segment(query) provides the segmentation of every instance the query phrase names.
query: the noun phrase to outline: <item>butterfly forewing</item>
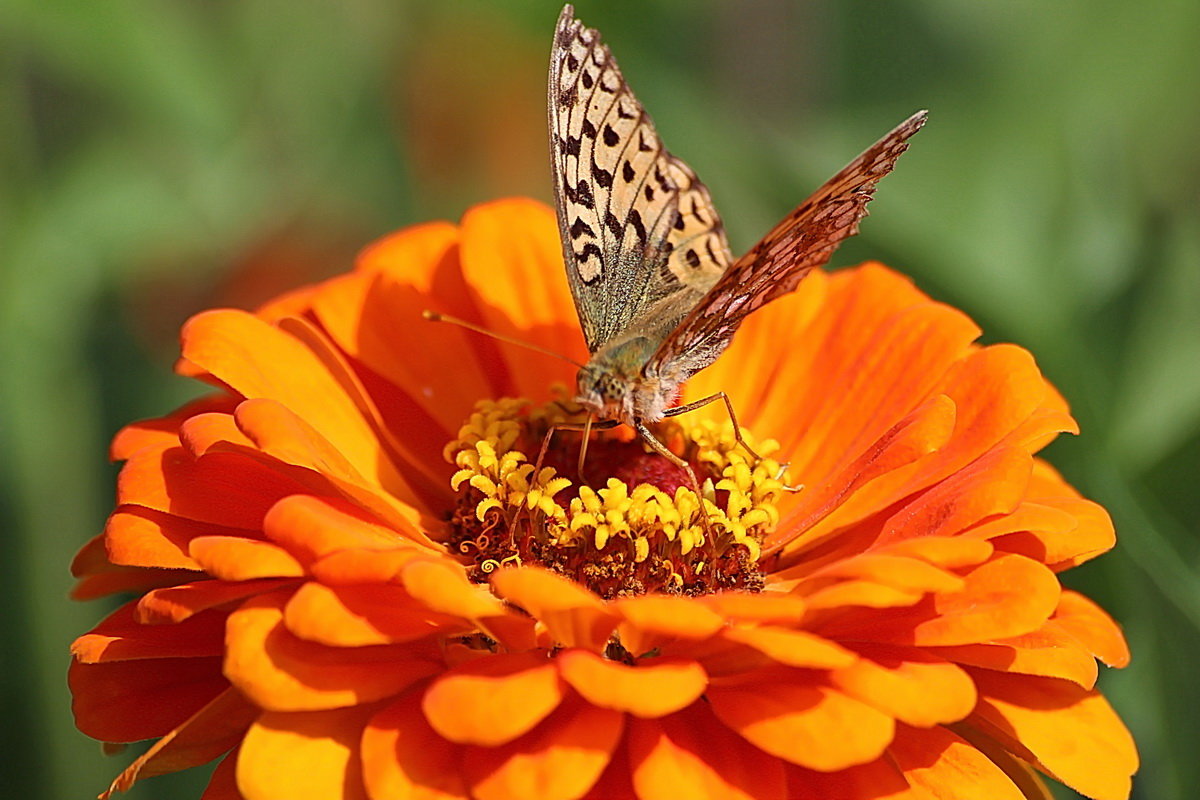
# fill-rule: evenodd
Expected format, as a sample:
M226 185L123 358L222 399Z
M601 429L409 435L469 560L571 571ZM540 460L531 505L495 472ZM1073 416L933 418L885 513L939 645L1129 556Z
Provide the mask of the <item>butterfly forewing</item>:
M548 108L551 153L559 221L568 278L588 348L593 352L617 335L631 328L646 309L675 293L707 291L731 260L720 220L703 185L686 165L666 152L652 122L626 82L598 32L580 24L567 5L559 19L550 65Z
M681 381L708 365L722 352L745 317L772 300L792 291L809 271L826 263L838 245L856 232L879 180L889 172L907 147L909 138L926 122L926 111L913 115L844 168L791 213L728 269L664 341L646 367L646 373L665 376Z

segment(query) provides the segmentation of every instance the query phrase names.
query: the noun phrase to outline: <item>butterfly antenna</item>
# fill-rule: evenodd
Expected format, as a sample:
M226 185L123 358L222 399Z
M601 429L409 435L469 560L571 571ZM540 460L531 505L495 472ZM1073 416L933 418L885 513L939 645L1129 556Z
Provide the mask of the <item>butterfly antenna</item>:
M566 356L532 343L513 338L493 332L459 318L443 314L427 309L422 312L422 316L427 320L432 321L447 322L506 343L518 346L560 359L582 369L584 365Z

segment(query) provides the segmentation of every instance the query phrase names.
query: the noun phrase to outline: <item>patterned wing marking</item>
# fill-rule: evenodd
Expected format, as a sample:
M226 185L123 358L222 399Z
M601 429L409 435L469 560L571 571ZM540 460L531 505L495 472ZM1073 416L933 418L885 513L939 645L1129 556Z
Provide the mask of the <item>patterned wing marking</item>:
M671 276L680 283L698 290L707 291L728 267L732 260L723 224L716 212L707 188L684 162L671 157L668 172L671 179L679 188L678 211L668 241L669 258L666 266Z
M652 122L626 82L614 58L596 30L582 26L568 5L559 18L549 72L548 107L552 169L554 175L558 215L568 279L587 344L592 352L627 328L637 315L658 300L684 288L682 274L694 285L711 286L714 263L707 251L721 252L723 232L706 190L687 166L666 152ZM682 254L699 246L700 266L669 257L676 247ZM726 246L722 266L730 261Z
M712 363L728 344L746 316L773 300L792 291L809 271L826 263L841 241L855 234L879 180L892 170L898 157L907 149L909 138L924 125L928 112L922 111L913 115L851 162L771 230L760 242L731 266L667 338L647 364L646 372L681 381Z

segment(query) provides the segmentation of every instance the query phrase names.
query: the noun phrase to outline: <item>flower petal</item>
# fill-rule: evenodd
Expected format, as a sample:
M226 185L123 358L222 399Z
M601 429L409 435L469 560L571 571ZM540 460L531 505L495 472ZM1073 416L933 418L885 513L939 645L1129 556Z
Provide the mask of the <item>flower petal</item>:
M459 619L431 612L399 586L377 585L332 587L309 581L297 589L286 605L284 620L289 631L305 640L334 647L353 647L408 642L441 632L450 633L470 630Z
M68 672L68 683L73 695L72 709L77 727L88 736L107 742L134 742L166 735L227 689L229 684L220 674L220 657L213 656L198 658L143 659L102 663L73 663Z
M901 727L888 749L889 756L903 772L909 783L925 797L935 800L1026 800L1026 796L1000 768L972 745L942 727L933 727L924 729Z
M1129 796L1132 774L1138 769L1138 756L1132 738L1103 696L1065 681L1027 676L1016 676L972 668L971 674L980 692L979 705L969 723L1018 754L1029 753L1048 774L1094 800L1124 800Z
M497 748L467 747L462 766L463 772L471 786L472 796L478 800L574 800L581 797L590 789L607 765L622 735L624 718L620 713L596 707L577 699L566 702L537 728L519 739Z
M285 628L284 614L287 592L251 598L228 617L224 674L256 704L267 710L290 711L320 710L367 703L396 694L416 681L438 671L430 653L404 645L387 645L347 648L333 648L298 639Z
M493 655L468 661L438 676L423 696L422 707L429 723L441 736L455 743L481 745L490 747L510 742L531 730L556 709L566 694L556 664L536 651L530 653Z
M116 778L102 798L119 791L126 791L141 779L178 771L209 762L238 744L243 734L257 716L258 710L233 689L227 689L184 722L155 743Z
M247 800L369 800L362 782L362 764L358 746L367 720L376 709L369 707L306 712L264 712L245 736L238 759L236 772L238 788Z
M953 664L914 648L903 648L863 643L851 643L846 646L862 656L850 666L832 671L830 679L833 685L850 695L910 725L926 728L937 724L960 720L970 713L976 702L975 687L968 675Z
M852 698L800 670L792 670L790 676L772 671L772 678L759 682L746 679L735 686L714 685L707 694L714 712L724 723L760 749L798 765L822 771L831 771L869 762L879 757L892 738L894 727L893 719L861 701Z
M1053 623L1083 644L1094 655L1108 665L1120 668L1128 665L1130 658L1129 650L1119 627L1115 621L1096 604L1088 598L1074 591L1064 590L1060 598L1059 606L1054 615Z
M464 780L459 770L461 747L446 741L430 727L421 708L421 690L408 692L371 719L363 733L362 744L363 773L368 793L373 800L467 800L468 796Z
M288 582L282 579L265 579L256 581L232 581L206 580L158 589L148 592L137 601L137 621L144 624L179 623L202 611L284 587Z
M201 536L189 542L189 553L207 573L218 579L234 581L268 578L302 577L305 571L302 565L284 549L272 543L227 536Z
M835 643L807 631L762 625L764 626L733 626L722 631L721 635L725 640L746 645L764 654L779 664L796 667L829 669L847 667L857 660L854 653Z
M497 594L530 614L545 625L553 640L565 647L583 647L598 652L603 650L616 623L616 618L595 595L571 581L541 568L529 567L500 569L491 575L491 583Z
M702 666L691 660L665 658L643 659L634 667L606 659L586 650L574 649L561 652L556 659L562 677L587 700L595 705L647 718L660 717L683 709L699 698L707 686L707 676Z
M639 800L673 800L686 797L690 800L756 800L760 798L781 798L785 796L785 779L781 762L734 735L701 705L662 719L630 721L627 740L634 784Z

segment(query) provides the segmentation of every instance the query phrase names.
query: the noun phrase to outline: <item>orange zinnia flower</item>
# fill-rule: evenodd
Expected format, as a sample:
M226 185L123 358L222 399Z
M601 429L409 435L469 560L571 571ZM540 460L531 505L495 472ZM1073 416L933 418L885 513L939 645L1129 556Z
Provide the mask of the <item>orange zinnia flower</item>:
M1098 659L1122 667L1129 657L1119 628L1089 599L1061 587L1056 573L1112 548L1114 533L1105 510L1080 496L1034 452L1074 425L1065 403L1018 346L976 346L977 326L878 264L809 277L795 293L751 317L726 355L688 385L687 398L727 390L762 462L738 449L724 414L710 407L660 427L657 433L694 466L705 486L699 499L672 465L620 431L598 434L577 477L578 434L558 433L540 465L533 464L548 424L571 415L569 367L454 327L422 321L429 307L576 357L583 357L551 210L515 199L472 209L458 226L438 222L399 232L365 249L354 272L286 295L253 314L224 309L200 314L184 326L179 372L217 386L215 394L117 434L112 454L123 461L116 512L75 563L80 598L127 591L139 595L76 642L70 677L79 728L108 743L160 738L109 789L222 757L205 798L478 798L492 800L535 798L1050 798L1039 771L1097 800L1127 798L1138 759L1127 731L1095 687Z

